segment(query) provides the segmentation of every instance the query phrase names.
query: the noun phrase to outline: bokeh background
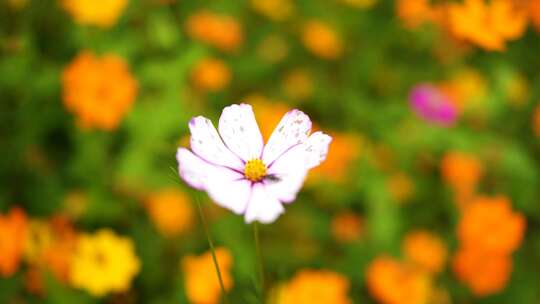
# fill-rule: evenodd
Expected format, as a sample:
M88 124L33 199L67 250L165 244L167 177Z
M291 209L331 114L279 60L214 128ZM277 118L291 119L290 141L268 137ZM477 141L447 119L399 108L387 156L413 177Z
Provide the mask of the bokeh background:
M227 1L140 0L1 0L0 9L0 303L190 303L205 304L220 303L220 290L195 201L202 204L231 303L338 303L427 304L472 303L540 303L540 31L540 0L249 0ZM189 145L188 120L199 114L217 121L224 106L241 102L252 104L262 131L267 138L285 111L298 107L310 116L316 128L334 136L327 161L310 174L298 198L275 223L260 227L263 261L267 273L264 295L257 288L257 271L252 229L242 218L210 202L206 195L191 189L177 177L176 147Z

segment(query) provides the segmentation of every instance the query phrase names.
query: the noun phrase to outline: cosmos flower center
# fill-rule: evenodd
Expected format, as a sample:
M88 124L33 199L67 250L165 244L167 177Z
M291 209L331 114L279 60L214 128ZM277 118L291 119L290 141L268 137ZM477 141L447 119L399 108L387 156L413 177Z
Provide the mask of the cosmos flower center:
M267 168L263 161L259 159L252 159L246 163L244 170L244 174L247 179L253 182L256 182L261 180L266 176Z

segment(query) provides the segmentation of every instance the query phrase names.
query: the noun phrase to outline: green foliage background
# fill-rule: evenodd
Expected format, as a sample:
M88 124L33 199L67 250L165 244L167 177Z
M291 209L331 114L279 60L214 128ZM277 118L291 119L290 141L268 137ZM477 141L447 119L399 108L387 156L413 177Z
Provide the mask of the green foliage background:
M110 227L134 240L143 266L129 296L138 303L186 303L178 261L182 255L206 251L207 244L201 228L172 241L163 239L154 229L133 191L150 191L167 186L179 187L206 202L205 195L188 189L171 169L176 167L175 152L179 138L188 134L187 123L192 116L201 114L216 120L222 108L254 92L287 101L280 84L284 74L296 67L307 68L315 80L315 92L309 100L299 105L289 102L307 112L323 129L357 133L374 143L386 145L393 151L398 168L412 177L417 192L409 204L400 207L393 201L385 185L389 175L372 165L368 152L350 170L349 182L343 185L327 182L304 190L297 200L275 224L263 227L262 238L264 259L270 282L285 280L299 269L310 267L338 270L350 278L352 286L350 294L355 303L373 303L364 284L364 270L373 257L384 252L399 256L401 237L412 228L425 228L441 234L452 251L456 249L455 225L458 219L451 194L439 177L438 161L445 152L451 150L469 151L482 157L488 174L482 186L482 193L509 195L515 208L527 216L527 232L524 244L514 257L514 271L508 287L498 295L482 299L475 298L459 283L448 268L436 281L449 290L454 303L540 303L540 227L540 140L534 136L531 125L532 112L540 97L540 38L532 29L502 53L490 53L478 50L442 63L432 51L442 37L429 26L413 31L405 30L395 15L393 1L381 1L370 10L356 10L335 1L296 0L296 17L284 22L271 22L251 10L248 1L178 1L170 5L158 5L156 1L132 0L116 26L106 30L76 25L54 0L35 0L16 12L3 0L0 8L0 209L4 212L14 205L22 206L32 217L49 217L60 209L65 195L73 189L83 189L90 197L88 210L76 224L78 229L92 231L100 227ZM135 104L116 132L82 131L75 126L74 118L62 105L60 76L64 67L84 48L100 54L114 53L126 59L141 88ZM489 84L483 110L465 115L453 128L437 128L415 118L408 106L407 97L409 89L418 82L443 80L464 67L473 67L482 73ZM235 303L259 303L254 293L255 259L251 230L240 217L228 214L211 221L210 229L215 242L233 251L235 285L231 297ZM186 17L202 7L236 16L244 26L245 42L239 52L228 55L188 38L183 30ZM22 273L0 281L0 303L113 303L117 296L99 300L65 286L50 278L47 282L48 296L44 298L31 297L24 289ZM316 58L303 47L299 39L301 22L312 18L330 22L344 37L345 55L337 61L328 62ZM224 59L232 69L233 81L227 90L202 97L193 90L188 77L194 62L209 55ZM330 235L330 217L342 210L353 210L365 217L368 234L363 240L346 245L337 245ZM264 63L256 54L258 45L268 34L277 34L287 40L290 51L284 60L275 64ZM523 75L531 86L526 105L520 108L509 107L504 83L517 74ZM206 210L220 207L206 203ZM489 158L494 150L500 158Z

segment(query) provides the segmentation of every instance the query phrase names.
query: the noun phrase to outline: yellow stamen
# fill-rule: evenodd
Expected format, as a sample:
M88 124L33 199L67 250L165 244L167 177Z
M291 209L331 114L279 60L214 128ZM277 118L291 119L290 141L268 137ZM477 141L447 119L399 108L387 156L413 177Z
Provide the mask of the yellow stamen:
M255 159L248 161L245 166L244 173L245 177L249 180L255 182L262 180L265 177L267 169L265 164L264 164L262 160L258 159Z

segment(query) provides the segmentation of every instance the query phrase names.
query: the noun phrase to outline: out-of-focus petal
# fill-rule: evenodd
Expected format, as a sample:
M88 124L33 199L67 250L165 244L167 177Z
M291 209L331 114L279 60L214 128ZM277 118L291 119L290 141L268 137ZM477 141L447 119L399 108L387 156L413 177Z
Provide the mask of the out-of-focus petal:
M267 224L267 223L271 223L277 219L280 214L284 212L284 209L280 201L267 191L265 187L262 183L256 183L253 187L250 200L249 201L245 215L245 222L250 223L256 221Z
M264 144L262 136L258 126L251 106L247 104L233 105L226 107L223 111L219 121L219 132L227 147L246 162L250 160L260 158L261 156Z
M301 111L297 110L292 110L286 113L272 134L267 144L264 149L263 156L263 162L268 165L269 165L289 149L296 145L300 144L307 140L309 133L310 133L312 124L308 116Z
M331 137L319 131L312 134L304 144L304 150L306 154L306 164L309 170L310 169L317 166L326 159L328 153L329 145L332 140Z
M189 123L189 127L191 132L191 149L196 155L210 163L217 165L229 167L238 170L243 170L243 161L233 153L226 147L215 128L210 120L201 116L193 118Z

